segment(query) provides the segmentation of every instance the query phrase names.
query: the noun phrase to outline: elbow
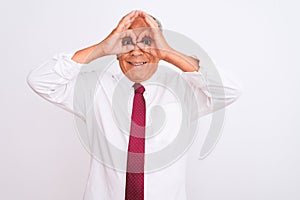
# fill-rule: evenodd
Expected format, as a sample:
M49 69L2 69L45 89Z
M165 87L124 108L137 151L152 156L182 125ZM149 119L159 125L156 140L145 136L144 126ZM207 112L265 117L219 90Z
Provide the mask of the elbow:
M233 102L240 98L241 94L242 96L243 90L244 90L242 85L239 85L234 88L234 93L233 91L234 95L233 94L234 98L233 96Z
M34 70L31 70L28 75L27 74L26 81L28 86L35 91L36 91L37 82L38 82L35 75Z
M229 93L225 94L225 102L224 100L225 104L224 107L229 105L233 103L239 99L243 92L243 88L241 86L237 86L233 88L231 88L231 91Z
M218 110L218 109L226 107L237 101L239 99L243 92L243 88L240 86L235 85L235 87L225 88L224 92L225 93L214 96L212 96L211 101L214 108L214 110Z
M34 69L30 71L26 78L27 85L37 94L42 97L48 99L50 98L50 94L54 92L56 92L48 86L43 79L43 77L35 70L37 69Z

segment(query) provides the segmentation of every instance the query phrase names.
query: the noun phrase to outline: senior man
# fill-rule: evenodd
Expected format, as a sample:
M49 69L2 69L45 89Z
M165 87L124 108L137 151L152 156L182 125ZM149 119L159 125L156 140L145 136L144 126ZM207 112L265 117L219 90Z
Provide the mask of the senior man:
M82 120L86 127L87 149L92 154L89 178L84 195L84 200L144 200L182 200L187 199L185 184L186 154L183 153L191 142L195 131L193 123L200 117L228 105L237 99L239 92L236 85L223 81L223 85L208 82L199 70L199 60L176 50L169 45L163 35L161 24L153 17L142 11L132 11L123 18L116 27L104 40L99 43L71 54L60 54L32 71L29 75L27 81L31 88L38 94L47 100L73 113ZM108 70L102 70L101 76L94 71L86 72L81 71L82 67L108 55L116 55L119 67L113 67L112 71ZM159 63L162 60L180 69L181 73L175 74L160 70ZM183 93L179 103L173 93L169 91L170 87ZM177 140L178 128L184 136ZM176 145L176 149L168 148L172 142ZM91 80L96 80L91 84L89 84ZM151 114L150 109L155 111ZM75 90L82 88L79 92ZM162 110L158 109L157 104ZM105 66L96 66L100 68Z

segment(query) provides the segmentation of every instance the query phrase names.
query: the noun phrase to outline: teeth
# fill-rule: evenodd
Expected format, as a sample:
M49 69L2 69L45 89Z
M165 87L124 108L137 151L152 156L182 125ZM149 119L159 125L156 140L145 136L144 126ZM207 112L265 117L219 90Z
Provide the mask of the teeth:
M136 66L140 66L141 65L146 64L146 62L129 62L129 64Z

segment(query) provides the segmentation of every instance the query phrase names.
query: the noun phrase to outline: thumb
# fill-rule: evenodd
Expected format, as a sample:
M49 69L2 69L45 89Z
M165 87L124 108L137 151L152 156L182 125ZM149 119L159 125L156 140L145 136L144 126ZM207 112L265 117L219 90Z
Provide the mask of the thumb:
M133 45L124 45L126 46L122 46L121 53L126 53L131 51L135 48L134 47Z
M148 52L149 54L150 50L149 46L148 46L143 43L140 42L136 44L138 47L140 49L145 52Z

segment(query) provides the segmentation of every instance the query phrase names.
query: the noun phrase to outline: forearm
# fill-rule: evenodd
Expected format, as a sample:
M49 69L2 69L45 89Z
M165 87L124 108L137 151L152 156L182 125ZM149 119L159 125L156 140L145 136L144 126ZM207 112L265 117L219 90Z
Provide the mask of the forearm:
M97 43L99 44L96 44L78 51L73 55L72 60L73 60L78 63L85 64L87 64L94 60L99 58L105 56L106 54L103 47L102 43Z
M200 66L199 65L199 60L190 56L188 56L177 51L173 49L166 51L164 56L163 60L172 64L181 69L182 71L187 72L191 72L198 71Z

